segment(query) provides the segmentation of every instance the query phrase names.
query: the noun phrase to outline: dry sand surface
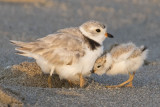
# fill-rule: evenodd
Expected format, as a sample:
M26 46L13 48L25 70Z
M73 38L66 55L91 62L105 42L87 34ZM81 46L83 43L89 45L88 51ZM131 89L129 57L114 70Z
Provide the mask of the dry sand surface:
M66 1L58 0L0 0L0 107L17 106L36 106L40 107L61 106L65 106L69 107L76 106L91 106L95 107L99 106L112 107L159 107L160 103L160 37L160 0L86 0L64 0ZM98 76L94 74L89 78L86 78L87 82L86 86L82 89L75 85L71 86L67 81L58 79L60 78L56 75L53 76L53 84L54 88L48 88L47 81L48 75L42 73L40 69L34 61L35 60L16 55L14 48L9 42L9 40L31 41L54 32L58 29L73 26L78 26L84 22L91 19L96 20L106 23L108 28L108 32L114 35L115 39L106 39L104 43L104 48L107 49L113 44L131 41L138 45L146 45L150 51L147 59L150 63L143 66L136 74L133 82L134 88L129 88L107 89L103 86L117 84L124 81L129 77L120 75L116 76Z

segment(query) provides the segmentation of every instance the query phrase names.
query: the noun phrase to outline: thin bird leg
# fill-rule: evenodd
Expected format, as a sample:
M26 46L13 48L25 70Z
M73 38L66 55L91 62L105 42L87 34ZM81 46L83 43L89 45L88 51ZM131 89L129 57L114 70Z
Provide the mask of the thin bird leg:
M80 80L80 87L82 88L85 84L85 80L80 72L79 76Z
M74 87L75 85L79 85L80 82L79 81L75 81L67 80L69 84L70 87ZM78 74L78 76L79 76L79 75Z
M48 80L48 86L49 88L53 88L52 78L53 77L49 75Z
M133 80L131 81L124 87L133 87L133 83L132 82ZM135 73L134 71L133 74L129 74L133 76L133 79L134 79Z
M52 77L53 71L54 73L54 68L52 68L50 74L48 78L48 86L49 88L53 88L53 84L52 79L53 81Z
M130 72L129 75L129 79L126 81L120 84L111 86L106 86L106 88L117 88L122 87L126 85L128 82L130 84L129 87L132 87L132 82L134 78L135 73L131 74Z
M70 81L72 80L67 80L70 86L72 87L73 85L74 84Z

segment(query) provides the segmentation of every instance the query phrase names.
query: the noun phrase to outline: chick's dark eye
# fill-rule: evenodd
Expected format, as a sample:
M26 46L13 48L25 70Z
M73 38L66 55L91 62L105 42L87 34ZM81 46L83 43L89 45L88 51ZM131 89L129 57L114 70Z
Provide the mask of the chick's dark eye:
M101 30L100 29L96 29L97 32L101 32Z
M101 66L102 65L98 65L97 68L100 68Z

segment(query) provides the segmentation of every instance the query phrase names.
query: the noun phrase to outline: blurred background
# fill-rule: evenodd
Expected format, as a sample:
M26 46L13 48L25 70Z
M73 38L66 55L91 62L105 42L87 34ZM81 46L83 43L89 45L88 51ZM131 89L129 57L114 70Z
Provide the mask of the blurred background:
M132 41L138 45L146 45L150 50L149 60L159 60L160 54L159 48L160 44L159 42L160 38L160 4L160 0L98 0L0 0L0 62L0 66L7 66L19 63L23 61L33 61L24 57L18 56L14 54L14 46L10 45L9 40L32 41L38 38L45 36L58 30L64 28L73 26L79 26L84 22L90 20L96 20L102 22L106 24L108 28L108 32L114 35L116 37L113 39L106 38L104 45L107 50L112 44Z

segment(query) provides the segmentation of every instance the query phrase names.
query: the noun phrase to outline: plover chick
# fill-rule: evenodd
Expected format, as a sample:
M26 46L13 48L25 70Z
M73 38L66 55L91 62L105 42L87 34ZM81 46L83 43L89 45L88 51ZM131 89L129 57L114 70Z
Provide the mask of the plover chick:
M105 74L106 73L108 75L127 74L129 74L129 79L126 81L118 85L108 86L105 87L109 88L113 88L126 86L130 87L134 86L132 84L132 82L134 78L135 73L142 65L147 56L148 50L145 46L137 47L132 43L125 43L127 44L122 44L113 46L110 50L110 51L105 53L95 61L93 72L99 75Z
M11 43L17 46L15 50L19 51L16 53L23 56L31 57L34 58L44 73L49 74L50 74L48 81L49 87L52 87L52 82L51 78L52 74L58 74L60 78L61 79L65 79L72 83L79 84L80 84L80 87L83 87L85 83L84 77L89 75L90 74L90 70L92 69L96 59L103 53L103 41L105 40L105 36L108 37L112 38L114 37L110 34L106 32L107 28L105 25L99 22L95 21L88 21L78 27L74 27L62 29L57 31L57 32L36 40L37 41L31 42L23 42L11 40Z

